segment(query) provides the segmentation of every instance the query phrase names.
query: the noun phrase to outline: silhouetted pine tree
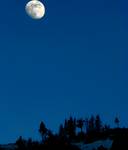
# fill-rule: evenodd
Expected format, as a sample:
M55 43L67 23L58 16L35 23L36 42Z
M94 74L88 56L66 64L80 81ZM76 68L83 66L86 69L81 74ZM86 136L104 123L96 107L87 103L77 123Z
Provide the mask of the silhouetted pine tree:
M68 134L70 139L75 137L76 133L76 124L75 126L74 121L72 117L70 117L70 119L68 121L67 134Z
M93 132L95 129L95 119L93 115L92 115L90 119L89 118L88 127L89 132Z
M48 130L45 125L43 121L40 123L39 131L42 137L42 141L43 143L46 139L46 135L47 137Z
M64 128L62 124L60 124L59 131L59 135L60 137L64 135Z
M99 115L97 115L95 119L95 128L96 132L100 132L102 128L102 123Z
M116 117L114 121L117 127L118 129L119 127L119 122L120 122L118 117Z
M63 129L63 132L66 136L66 137L70 139L74 139L76 135L76 119L74 119L71 117L67 120L65 120L64 127L62 128L62 125L60 129L62 130L61 131L61 133Z
M17 150L23 150L27 149L27 141L22 138L22 136L21 136L16 140Z
M85 119L85 123L86 133L90 132L89 131L89 119L87 118Z

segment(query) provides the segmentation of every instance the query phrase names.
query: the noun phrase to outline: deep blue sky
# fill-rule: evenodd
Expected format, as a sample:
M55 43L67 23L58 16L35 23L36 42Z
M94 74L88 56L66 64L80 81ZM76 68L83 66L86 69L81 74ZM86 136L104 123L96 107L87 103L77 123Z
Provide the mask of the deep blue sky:
M118 115L121 119L122 124L128 126L128 40L128 2L125 0L44 0L43 2L46 7L46 16L41 20L33 20L26 15L24 8L27 0L9 0L5 1L1 1L0 16L0 143L14 142L20 134L21 136L28 138L28 137L39 138L38 130L39 124L41 120L45 121L46 125L53 130L56 130L59 125L66 117L71 115L85 117L92 114L100 113L102 118L107 122L112 124L115 116Z

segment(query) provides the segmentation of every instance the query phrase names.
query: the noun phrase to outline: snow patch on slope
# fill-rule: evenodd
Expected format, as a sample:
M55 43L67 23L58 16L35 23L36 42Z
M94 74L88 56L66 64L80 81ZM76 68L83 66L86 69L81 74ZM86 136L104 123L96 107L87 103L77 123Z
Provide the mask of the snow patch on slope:
M92 143L86 144L83 143L79 143L73 144L77 146L82 150L91 150L96 149L101 146L101 145L109 150L110 150L110 149L112 146L113 141L109 139L105 140L100 140Z

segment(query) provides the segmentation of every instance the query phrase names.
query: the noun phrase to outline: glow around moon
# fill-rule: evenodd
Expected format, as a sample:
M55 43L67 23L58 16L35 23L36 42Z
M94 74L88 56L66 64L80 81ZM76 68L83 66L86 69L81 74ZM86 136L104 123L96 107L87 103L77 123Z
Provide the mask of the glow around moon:
M26 12L28 15L29 16L33 19L41 19L45 14L45 7L42 2L41 2L37 0L32 0L26 4L25 8Z

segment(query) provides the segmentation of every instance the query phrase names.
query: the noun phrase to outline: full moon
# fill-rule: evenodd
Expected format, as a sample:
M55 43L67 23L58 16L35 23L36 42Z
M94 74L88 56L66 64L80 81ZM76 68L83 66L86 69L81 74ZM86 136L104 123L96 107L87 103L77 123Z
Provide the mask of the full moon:
M37 0L32 0L26 4L25 8L26 12L28 15L29 16L33 19L41 19L45 14L45 8L42 2L41 2Z

